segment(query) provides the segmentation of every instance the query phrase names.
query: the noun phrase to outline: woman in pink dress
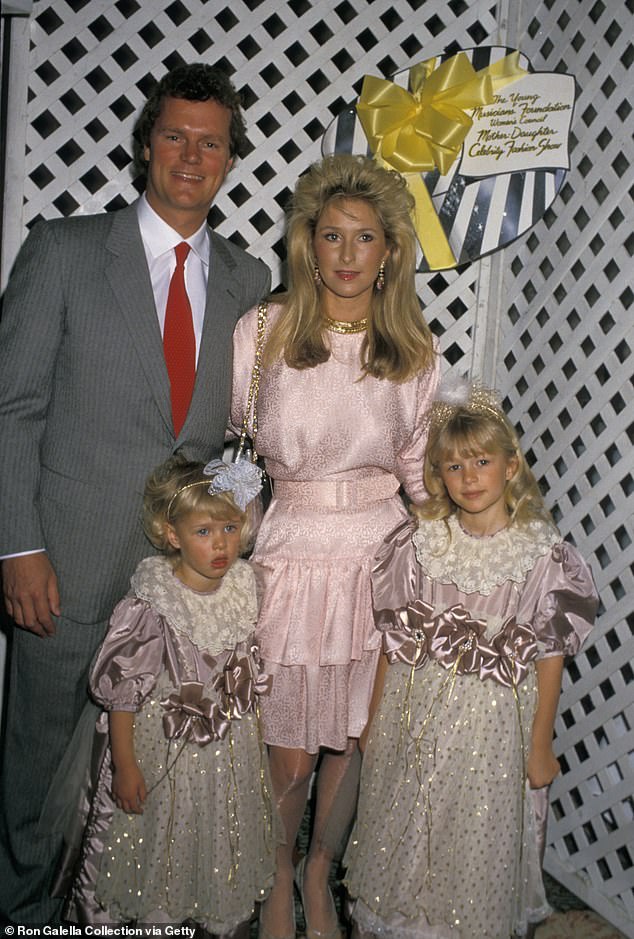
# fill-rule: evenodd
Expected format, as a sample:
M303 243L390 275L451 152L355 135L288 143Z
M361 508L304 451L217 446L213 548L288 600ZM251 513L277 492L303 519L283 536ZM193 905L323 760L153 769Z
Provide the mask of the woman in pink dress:
M273 498L260 529L252 560L260 567L264 589L257 633L265 670L273 676L272 693L261 709L265 742L269 744L273 787L286 837L278 849L276 881L260 915L260 939L291 939L295 934L292 880L296 879L303 900L307 939L336 939L340 934L328 880L332 859L354 811L354 800L341 795L342 783L354 776L351 766L358 758L358 739L366 724L381 642L373 621L369 576L374 554L385 535L407 515L400 488L415 502L425 496L421 469L427 434L427 414L438 380L439 358L415 291L416 238L411 219L413 200L402 177L365 157L337 155L313 166L296 187L287 231L289 291L269 304L257 408L257 447L273 483ZM242 317L235 331L232 421L235 430L242 422L257 341L258 310ZM311 776L317 766L316 808L309 852L296 873L293 867L293 847L306 804Z

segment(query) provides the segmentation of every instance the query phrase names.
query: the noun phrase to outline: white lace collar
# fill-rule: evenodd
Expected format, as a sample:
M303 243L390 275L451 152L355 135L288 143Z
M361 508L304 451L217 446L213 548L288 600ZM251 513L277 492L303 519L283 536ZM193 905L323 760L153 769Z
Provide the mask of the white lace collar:
M512 525L491 536L479 537L468 534L461 528L456 517L452 516L448 518L450 537L444 521L421 521L413 536L417 559L426 575L431 579L446 584L454 584L463 594L477 593L488 595L497 587L508 581L522 583L539 558L549 553L552 546L561 540L556 530L544 521L534 520L523 526Z
M247 639L253 631L257 616L257 607L254 571L247 562L238 558L226 573L216 591L212 593L200 593L185 585L177 578L168 560L161 556L152 556L140 562L131 580L132 590L137 597L146 601L178 631L186 635L200 649L216 654L226 649L233 648L237 642Z

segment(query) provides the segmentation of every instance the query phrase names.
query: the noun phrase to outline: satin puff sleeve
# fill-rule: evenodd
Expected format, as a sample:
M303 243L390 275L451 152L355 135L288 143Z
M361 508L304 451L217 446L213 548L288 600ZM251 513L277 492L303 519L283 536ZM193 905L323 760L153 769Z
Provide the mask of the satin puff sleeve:
M516 618L518 622L531 622L536 636L539 658L560 655L575 655L591 631L598 607L599 600L590 568L575 548L565 541L553 546L550 553L538 561L526 581Z
M403 626L399 613L419 596L419 585L420 567L417 562L412 537L417 525L416 519L408 519L401 523L385 538L376 555L371 574L371 585L375 624L380 631Z
M136 712L153 688L163 666L165 643L161 620L145 601L131 597L121 601L114 610L108 631L92 669L90 680L90 690L95 700L107 710L128 711Z
M427 496L423 481L423 466L429 428L430 408L436 393L440 377L440 368L441 360L437 340L434 340L434 360L431 366L416 378L416 399L414 421L414 431L396 456L395 474L403 486L408 497L415 503L421 503Z

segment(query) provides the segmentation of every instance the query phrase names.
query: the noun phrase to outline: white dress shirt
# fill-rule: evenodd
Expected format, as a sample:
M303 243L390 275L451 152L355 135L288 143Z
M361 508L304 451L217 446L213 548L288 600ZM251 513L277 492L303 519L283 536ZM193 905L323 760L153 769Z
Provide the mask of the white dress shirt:
M140 230L153 289L156 310L162 335L164 330L165 314L170 281L176 266L176 259L174 248L184 240L191 248L185 263L185 284L191 306L196 344L196 363L198 358L202 333L206 301L206 295L209 267L209 255L210 247L208 226L206 220L193 235L185 239L165 222L151 207L143 193L137 204L137 212Z

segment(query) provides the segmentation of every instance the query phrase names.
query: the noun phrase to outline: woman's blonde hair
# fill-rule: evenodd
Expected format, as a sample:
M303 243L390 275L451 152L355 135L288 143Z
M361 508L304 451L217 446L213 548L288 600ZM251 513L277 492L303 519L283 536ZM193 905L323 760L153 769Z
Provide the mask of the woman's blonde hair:
M241 525L240 552L245 554L254 543L255 529L252 513L240 509L236 504L230 491L213 494L207 492L213 477L203 474L204 464L187 460L178 454L161 464L147 479L144 492L142 518L144 531L154 547L171 558L178 556L178 550L171 545L167 537L167 525L193 512L206 513L213 519L230 521Z
M553 519L545 504L534 475L528 465L515 430L503 412L488 406L485 411L465 405L456 407L447 420L431 424L424 464L424 480L429 496L422 504L413 508L414 514L423 519L445 519L456 512L458 507L451 500L441 477L441 463L456 458L470 458L483 454L502 454L509 460L516 460L516 469L506 485L504 496L506 508L512 521L525 524L532 520L539 519L555 527Z
M434 355L431 332L423 316L415 288L416 238L411 215L415 203L402 176L396 172L382 168L372 158L340 154L327 157L320 163L314 164L297 183L289 215L286 239L288 251L288 292L278 298L284 308L271 330L264 355L264 363L270 363L282 356L290 367L298 369L312 368L327 360L330 353L315 273L314 237L319 218L326 207L334 201L360 200L368 204L374 211L383 230L390 253L385 263L385 282L383 290L374 289L366 336L360 353L364 374L400 382L410 379L418 372L431 366Z

